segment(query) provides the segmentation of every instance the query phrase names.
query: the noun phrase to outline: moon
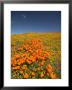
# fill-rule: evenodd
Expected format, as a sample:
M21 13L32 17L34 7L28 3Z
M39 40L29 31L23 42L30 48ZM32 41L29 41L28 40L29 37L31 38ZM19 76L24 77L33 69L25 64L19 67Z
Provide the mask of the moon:
M26 16L27 15L22 15L25 20Z

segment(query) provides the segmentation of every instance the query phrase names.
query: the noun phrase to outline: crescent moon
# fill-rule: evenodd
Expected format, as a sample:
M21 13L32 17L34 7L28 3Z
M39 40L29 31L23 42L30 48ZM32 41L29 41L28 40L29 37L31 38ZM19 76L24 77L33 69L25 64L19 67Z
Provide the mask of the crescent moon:
M21 15L25 18L26 18L26 15Z

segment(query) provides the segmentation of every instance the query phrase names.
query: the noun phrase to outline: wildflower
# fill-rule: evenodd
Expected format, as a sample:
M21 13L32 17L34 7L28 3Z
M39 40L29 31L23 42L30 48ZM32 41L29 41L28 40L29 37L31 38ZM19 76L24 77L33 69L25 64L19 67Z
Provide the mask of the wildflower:
M16 54L15 57L17 59L19 59L20 55L18 54Z
M23 50L23 48L18 48L18 50Z
M42 78L44 76L43 72L41 72L40 77Z
M38 66L37 70L40 71L41 70Z
M19 70L20 68L20 66L17 66L12 68L15 70Z
M35 76L35 74L36 73L32 72L32 76Z
M17 64L16 60L14 58L11 62L11 65L14 66Z
M24 79L25 77L27 79L29 76L26 72L24 75Z
M49 53L46 51L44 54L44 56L49 56Z
M25 57L28 55L25 53L24 53L20 56Z
M29 65L30 63L31 65L32 61L27 59L26 61Z
M27 65L23 65L22 68L23 70L27 69Z
M47 73L47 76L49 76L49 73Z
M51 79L56 79L57 78L55 73L52 72L50 75Z
M23 74L24 73L21 69L20 73Z
M42 60L41 65L44 65L45 62L43 61Z
M52 67L49 63L46 68L49 73L53 72L52 71Z

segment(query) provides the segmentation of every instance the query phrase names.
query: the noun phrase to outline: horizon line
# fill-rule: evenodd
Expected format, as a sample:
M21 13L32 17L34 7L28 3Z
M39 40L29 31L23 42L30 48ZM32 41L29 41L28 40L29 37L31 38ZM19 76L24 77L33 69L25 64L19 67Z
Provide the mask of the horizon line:
M58 31L59 32L55 31L57 32L31 32L19 33L11 33L11 35L23 34L34 33L62 33Z

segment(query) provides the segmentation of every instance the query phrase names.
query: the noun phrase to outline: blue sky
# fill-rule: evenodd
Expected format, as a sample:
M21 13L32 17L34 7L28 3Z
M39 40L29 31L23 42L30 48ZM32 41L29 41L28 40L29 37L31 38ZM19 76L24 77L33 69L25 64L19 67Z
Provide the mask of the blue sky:
M31 32L61 32L61 12L59 11L11 11L11 33L14 34L26 33Z

